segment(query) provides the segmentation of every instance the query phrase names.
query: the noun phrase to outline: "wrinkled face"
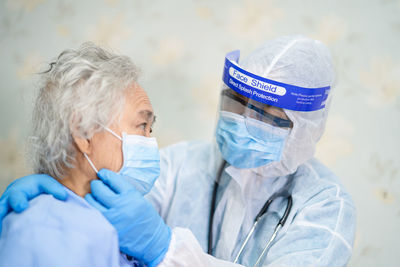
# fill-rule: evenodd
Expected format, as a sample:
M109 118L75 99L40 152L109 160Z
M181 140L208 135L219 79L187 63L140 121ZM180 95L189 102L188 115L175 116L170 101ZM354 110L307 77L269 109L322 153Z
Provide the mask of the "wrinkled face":
M109 126L111 130L121 137L123 132L129 135L139 135L149 137L152 131L152 124L154 123L155 119L151 103L146 93L138 84L133 84L126 92L125 104L121 116L116 118L115 122ZM94 135L92 139L93 150L89 156L93 163L97 169L106 168L116 172L120 170L123 164L122 141L107 131L102 131Z

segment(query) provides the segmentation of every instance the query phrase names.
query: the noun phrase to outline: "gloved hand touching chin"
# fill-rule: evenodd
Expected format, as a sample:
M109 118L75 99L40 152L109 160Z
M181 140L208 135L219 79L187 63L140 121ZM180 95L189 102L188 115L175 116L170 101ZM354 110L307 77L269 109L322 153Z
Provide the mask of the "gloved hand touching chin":
M18 179L11 183L7 188L3 194L0 199L0 232L1 234L2 221L7 214L12 211L19 213L25 210L29 205L28 201L44 193L53 195L56 198L60 200L66 200L67 196L67 192L62 185L50 176L43 174L33 174Z
M124 253L142 261L149 266L155 266L162 261L168 249L171 238L171 230L164 222L152 205L122 176L105 169L98 171L98 177L102 180L95 180L91 182L91 194L87 194L85 198L90 204L99 210L116 229L118 233L120 249Z

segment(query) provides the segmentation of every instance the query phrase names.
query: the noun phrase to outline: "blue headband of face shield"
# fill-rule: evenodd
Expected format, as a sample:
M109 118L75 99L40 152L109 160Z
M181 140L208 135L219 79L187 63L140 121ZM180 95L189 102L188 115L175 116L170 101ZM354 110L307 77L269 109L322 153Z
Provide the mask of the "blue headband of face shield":
M262 77L245 70L238 66L238 62L240 54L240 51L236 50L227 54L225 60L223 78L224 83L230 88L236 92L252 100L269 105L285 109L299 111L312 111L324 108L330 90L330 86L315 88L308 88L287 84Z

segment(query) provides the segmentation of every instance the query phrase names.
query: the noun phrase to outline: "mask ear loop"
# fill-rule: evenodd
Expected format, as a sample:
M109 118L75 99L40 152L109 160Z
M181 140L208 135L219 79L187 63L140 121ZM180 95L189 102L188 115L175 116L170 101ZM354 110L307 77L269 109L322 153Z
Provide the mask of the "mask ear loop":
M113 131L106 126L100 123L98 124L104 128L104 129L117 138L123 143L123 138L121 137ZM124 167L125 163L124 159L123 161L123 165L118 173L120 173L121 169ZM123 160L124 158L124 152L123 154Z
M97 175L98 171L96 167L95 167L93 163L87 155L88 154L84 153L83 154L89 163L90 165L96 173Z
M122 137L121 137L113 131L104 125L99 123L100 127L101 126L107 131L117 138L121 141L123 140Z
M102 124L99 123L100 127L101 126L107 131L117 138L122 141L123 139L113 131L107 127ZM95 167L93 163L87 155L88 154L84 153L83 154L92 168L96 173L97 175L98 171L96 167Z

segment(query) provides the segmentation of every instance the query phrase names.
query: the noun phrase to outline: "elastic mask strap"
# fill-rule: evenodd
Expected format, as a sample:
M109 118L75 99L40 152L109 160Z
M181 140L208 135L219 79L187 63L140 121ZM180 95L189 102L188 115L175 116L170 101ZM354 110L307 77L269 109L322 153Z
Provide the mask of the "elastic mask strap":
M96 173L97 175L98 171L96 167L95 167L93 163L87 155L88 154L84 153L83 154L89 163L90 165Z
M121 137L113 131L106 126L102 124L99 123L100 127L101 126L107 131L113 135L117 138L122 141L123 140L122 137Z
M121 141L122 141L122 138L117 134L113 131L104 125L100 123L98 124L101 126L107 131L117 138ZM83 153L85 157L89 163L92 168L96 173L97 175L98 171L96 167L95 167L93 163L87 155L86 153Z

